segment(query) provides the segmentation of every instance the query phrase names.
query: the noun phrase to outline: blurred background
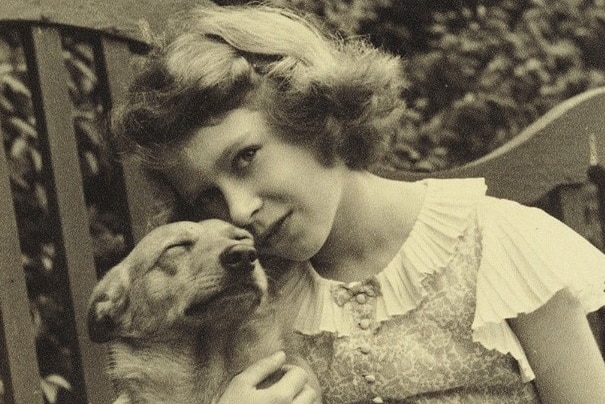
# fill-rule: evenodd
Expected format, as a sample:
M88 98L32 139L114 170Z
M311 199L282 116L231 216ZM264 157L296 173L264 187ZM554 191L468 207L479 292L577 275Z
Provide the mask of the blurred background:
M537 118L562 101L589 89L605 85L605 0L273 0L275 4L292 6L317 16L331 28L346 36L364 36L375 45L402 56L409 84L403 95L408 103L408 109L398 134L379 166L397 170L430 172L460 165L478 158L514 137ZM73 387L78 370L75 361L76 340L69 305L65 300L65 280L56 257L57 248L48 203L49 186L35 118L24 39L17 27L0 25L0 125L8 160L19 228L23 267L26 273L44 395L48 403L77 403ZM101 274L123 257L128 248L126 222L116 173L119 169L104 138L102 122L109 109L106 91L99 83L95 50L86 38L65 32L63 39L63 56L70 79L70 96L74 106L74 126L77 137L97 273ZM246 1L217 1L218 4L240 4Z

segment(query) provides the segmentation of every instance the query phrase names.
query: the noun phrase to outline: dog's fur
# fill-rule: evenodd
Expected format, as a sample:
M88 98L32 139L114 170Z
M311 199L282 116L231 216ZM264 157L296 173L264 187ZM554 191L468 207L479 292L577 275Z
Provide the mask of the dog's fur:
M89 305L89 337L96 342L110 342L110 362L108 372L119 394L117 403L210 403L219 398L232 377L259 359L279 350L286 350L290 357L296 357L288 349L269 297L267 276L255 258L252 238L248 232L218 220L209 220L198 223L180 222L157 227L141 240L125 260L109 271L94 289ZM295 362L300 365L300 357Z

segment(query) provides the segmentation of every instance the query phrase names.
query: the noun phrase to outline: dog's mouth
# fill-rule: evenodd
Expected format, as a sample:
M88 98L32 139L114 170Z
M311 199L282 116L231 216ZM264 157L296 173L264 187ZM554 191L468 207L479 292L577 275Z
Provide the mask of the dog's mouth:
M235 314L241 313L247 313L252 309L260 304L263 294L258 285L251 283L244 283L228 286L223 288L217 293L212 296L190 304L185 310L185 315L189 317L198 317L202 316L207 317L209 312L212 316L239 317Z

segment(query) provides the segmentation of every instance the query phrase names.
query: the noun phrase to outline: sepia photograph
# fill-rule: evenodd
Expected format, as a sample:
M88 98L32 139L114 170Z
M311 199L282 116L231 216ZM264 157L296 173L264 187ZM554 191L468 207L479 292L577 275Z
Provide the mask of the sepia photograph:
M0 314L0 404L373 404L605 404L605 0L0 0Z

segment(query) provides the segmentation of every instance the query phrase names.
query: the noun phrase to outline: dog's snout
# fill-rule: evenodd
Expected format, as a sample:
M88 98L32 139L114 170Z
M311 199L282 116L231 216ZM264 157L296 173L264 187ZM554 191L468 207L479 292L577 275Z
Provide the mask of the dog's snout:
M226 269L242 271L247 270L251 270L255 267L253 263L257 258L256 250L253 246L242 244L236 244L225 249L220 256L221 263Z

